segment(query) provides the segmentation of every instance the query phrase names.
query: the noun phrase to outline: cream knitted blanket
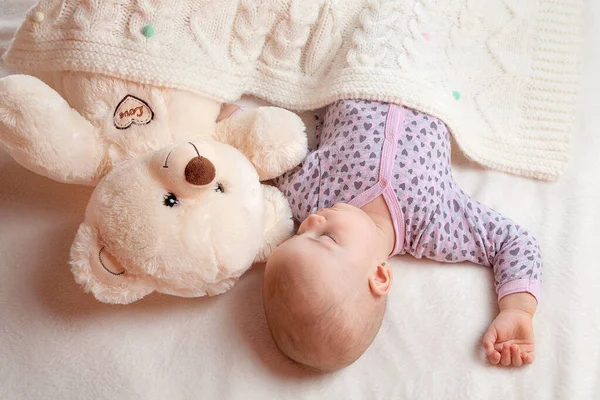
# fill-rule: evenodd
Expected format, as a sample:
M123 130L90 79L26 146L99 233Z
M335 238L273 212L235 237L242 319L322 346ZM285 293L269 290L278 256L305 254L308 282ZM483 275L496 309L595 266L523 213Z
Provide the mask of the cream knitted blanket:
M319 108L340 98L358 98L395 102L436 115L448 124L462 150L474 161L491 168L546 180L555 180L566 165L576 100L583 0L191 0L42 0L29 13L4 59L16 71L33 74L46 70L70 70L94 72L150 84L192 90L222 101L233 101L248 92L280 106L298 110Z

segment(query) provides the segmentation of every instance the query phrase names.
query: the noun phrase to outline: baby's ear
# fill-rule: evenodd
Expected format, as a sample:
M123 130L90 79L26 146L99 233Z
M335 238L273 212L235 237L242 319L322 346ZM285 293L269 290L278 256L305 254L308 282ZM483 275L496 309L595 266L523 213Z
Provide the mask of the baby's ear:
M70 259L71 270L77 283L81 285L86 292L91 292L100 302L115 304L127 304L138 300L155 290L151 281L137 275L130 275L127 271L111 253L109 249L102 243L95 228L83 222L79 228L71 248Z
M393 274L391 268L387 262L383 262L383 263L377 266L375 270L369 278L369 285L372 293L378 296L382 296L388 293L393 279Z
M278 189L274 187L266 185L261 185L263 190L265 211L264 216L264 237L262 246L254 262L265 262L276 247L293 235L294 227L291 210L288 201Z

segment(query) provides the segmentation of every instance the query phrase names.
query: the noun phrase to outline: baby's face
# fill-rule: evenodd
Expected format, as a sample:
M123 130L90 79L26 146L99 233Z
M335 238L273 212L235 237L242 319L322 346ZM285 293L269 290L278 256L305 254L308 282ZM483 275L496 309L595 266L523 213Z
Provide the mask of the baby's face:
M372 268L385 260L377 260L374 255L376 249L381 245L378 241L377 227L371 218L359 208L343 203L335 204L332 208L322 209L311 215L301 224L296 235L278 247L270 257L267 268L275 268L291 264L299 268L311 268L310 274L339 274L339 268L345 269L344 274L355 273L358 278L366 277L372 270Z

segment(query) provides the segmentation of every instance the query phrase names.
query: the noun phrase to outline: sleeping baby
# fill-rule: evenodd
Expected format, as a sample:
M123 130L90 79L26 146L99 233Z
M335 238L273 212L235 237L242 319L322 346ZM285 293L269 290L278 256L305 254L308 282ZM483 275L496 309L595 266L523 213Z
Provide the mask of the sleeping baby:
M278 247L266 264L263 288L264 309L271 334L278 348L292 360L318 371L330 371L352 364L368 348L380 328L386 305L386 296L392 283L392 271L385 260L395 255L406 254L451 263L466 261L492 267L501 311L483 336L483 345L490 363L519 366L533 362L534 341L532 323L540 293L542 268L539 248L534 237L514 222L467 196L457 185L452 176L450 161L450 136L447 128L440 120L429 115L394 104L357 100L341 100L327 107L324 118L317 125L318 149L309 153L301 166L277 179L276 184L289 200L295 218L301 223L296 235Z

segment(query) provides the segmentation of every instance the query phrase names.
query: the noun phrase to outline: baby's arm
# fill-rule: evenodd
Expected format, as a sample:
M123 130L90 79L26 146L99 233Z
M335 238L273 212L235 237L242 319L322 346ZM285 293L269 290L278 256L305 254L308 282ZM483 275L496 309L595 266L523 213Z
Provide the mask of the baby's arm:
M534 340L532 320L536 310L541 286L541 259L538 245L534 237L513 221L469 197L452 183L434 213L429 227L423 235L418 247L423 256L446 262L455 262L468 261L492 267L494 272L496 290L498 295L500 312L488 329L483 339L483 345L489 360L493 364L520 366L534 361Z
M493 267L496 290L499 300L510 294L526 292L539 299L541 284L541 261L539 247L534 237L516 223L484 205L472 199L453 184L454 187L448 188L432 217L431 221L415 250L418 255L446 262L458 262L467 261Z
M308 147L308 155L299 166L278 177L273 180L273 184L284 194L289 203L295 220L301 222L313 212L318 202L320 175L318 168L317 169L318 160L315 153Z

